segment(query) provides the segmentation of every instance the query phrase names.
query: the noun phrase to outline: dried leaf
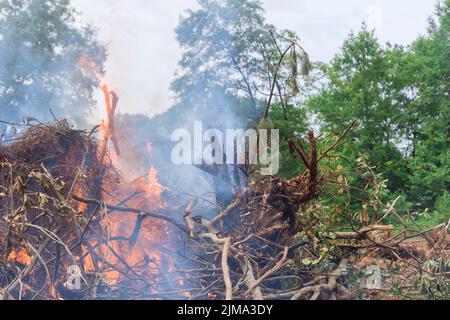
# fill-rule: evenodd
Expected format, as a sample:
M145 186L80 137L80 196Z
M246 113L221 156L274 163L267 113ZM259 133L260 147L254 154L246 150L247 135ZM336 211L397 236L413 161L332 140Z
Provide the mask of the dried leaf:
M297 81L298 73L298 67L297 63L298 59L296 51L295 46L291 49L289 61L290 74L288 79L287 82L292 92L292 95L296 95L299 93L299 89Z
M301 75L304 76L308 76L310 73L312 69L312 66L309 57L309 56L303 49L302 54L302 58Z

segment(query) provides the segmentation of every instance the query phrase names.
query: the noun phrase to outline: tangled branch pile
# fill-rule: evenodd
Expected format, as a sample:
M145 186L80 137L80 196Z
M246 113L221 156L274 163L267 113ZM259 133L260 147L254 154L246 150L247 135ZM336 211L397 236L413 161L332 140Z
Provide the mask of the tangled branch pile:
M378 206L383 207L383 215L374 221L367 221L363 227L349 231L330 231L330 224L325 232L319 229L320 220L313 215L319 203L317 199L323 185L332 183L346 185L336 172L319 172L319 161L327 157L341 142L353 124L322 154L318 154L317 140L312 132L308 133L309 151L299 142L290 141L291 150L298 153L306 168L304 174L288 181L275 177L258 178L241 191L230 205L210 221L194 215L198 198L192 198L183 216L189 231L191 249L203 260L195 262L202 268L192 271L190 278L198 279L201 289L192 294L194 298L247 299L333 299L378 298L425 297L430 294L442 292L444 298L449 292L450 256L448 230L450 222L427 230L409 228L394 208L396 201L386 206L374 195L372 201L376 201ZM383 222L392 216L398 220L400 229ZM389 293L397 286L403 289L402 295L393 296ZM368 270L375 270L376 274L364 274Z
M103 167L96 159L95 143L89 135L80 131L71 130L65 121L52 125L41 125L29 128L20 139L12 145L0 148L0 218L0 264L1 272L0 287L5 298L35 298L48 288L48 284L59 279L62 265L78 264L75 256L81 255L81 245L89 221L83 211L93 209L87 207L83 208L76 206L70 195L73 191L82 192L89 186L93 195L100 196L100 172ZM90 169L80 176L80 168L86 166ZM90 182L87 184L81 183L82 179Z
M390 298L393 289L401 287L403 296L421 297L438 293L448 294L450 263L448 228L450 222L427 230L411 229L395 210L395 202L385 205L375 197L370 200L383 210L381 215L359 227L350 219L351 230L320 229L322 217L315 216L319 203L318 198L328 184L335 184L350 188L336 170L322 171L318 164L340 145L351 126L328 147L319 153L318 140L311 131L307 138L309 146L305 147L298 141L290 141L290 146L307 168L303 174L290 180L284 180L278 177L257 177L250 179L246 187L236 193L233 201L210 220L206 219L197 205L201 199L192 196L183 213L173 206L164 208L141 187L138 180L125 186L121 176L104 157L104 152L90 133L73 130L64 122L31 127L17 142L0 150L0 299L92 299L107 298L150 299L154 298L199 299L316 299ZM370 266L380 267L389 274L383 275L384 283L374 290L367 291L364 272ZM81 267L82 289L73 289L66 283L68 270L74 265ZM385 222L388 217L397 220L399 228ZM184 246L179 245L184 234Z
M102 201L116 201L120 206L129 203L155 205L156 199L142 190L138 180L132 185L127 184L108 160L99 144L93 137L94 130L90 133L71 129L64 120L54 124L35 126L28 129L13 145L1 147L0 153L0 299L82 299L105 298L138 298L156 292L161 273L156 269L167 267L167 258L156 249L152 251L155 256L149 256L139 247L145 241L147 246L159 241L169 230L160 220L143 222L140 213L118 215L104 206ZM97 199L98 203L83 203L73 199L81 196ZM137 239L141 229L152 232L152 239ZM72 283L71 276L78 281L79 287Z

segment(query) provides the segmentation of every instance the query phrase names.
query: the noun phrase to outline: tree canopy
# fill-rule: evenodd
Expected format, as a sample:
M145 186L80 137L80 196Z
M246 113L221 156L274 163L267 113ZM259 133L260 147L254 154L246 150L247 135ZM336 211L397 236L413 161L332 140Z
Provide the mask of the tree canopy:
M295 83L293 76L288 67L289 61L298 60L306 65L308 63L306 53L298 56L286 54L282 54L284 49L299 39L295 33L285 30L279 30L266 22L260 0L199 0L200 9L188 10L187 14L183 16L176 30L177 39L184 52L179 64L179 71L171 87L179 99L180 103L191 110L212 109L218 110L214 105L219 101L218 96L228 97L232 96L248 106L256 115L252 118L259 119L258 109L262 108L270 93L273 80L276 76L276 95L286 110L287 104L287 99ZM283 68L278 68L278 62L283 55ZM233 105L226 105L227 109L233 109Z
M79 59L83 56L93 60L101 69L106 56L105 49L98 43L94 30L88 26L79 26L76 21L77 13L73 8L69 0L57 0L53 1L37 0L8 0L0 3L0 77L0 119L19 122L25 117L33 117L41 121L47 121L52 119L50 107L57 117L65 117L70 118L79 123L84 122L86 109L93 105L92 90L97 85L92 79L84 76L79 67Z
M340 156L352 158L363 156L377 167L376 171L386 179L390 192L404 194L407 201L404 209L432 209L440 203L449 203L448 193L450 189L449 154L450 113L449 103L450 83L449 78L450 74L449 19L450 1L446 0L437 5L435 14L430 20L427 34L420 37L409 46L405 47L381 44L372 31L363 26L359 33L351 33L344 43L342 49L330 63L319 64L321 80L316 94L307 102L310 112L317 115L322 130L338 132L343 130L348 123L354 119L358 121L353 131L353 143L346 145ZM447 208L443 213L448 220L449 212Z

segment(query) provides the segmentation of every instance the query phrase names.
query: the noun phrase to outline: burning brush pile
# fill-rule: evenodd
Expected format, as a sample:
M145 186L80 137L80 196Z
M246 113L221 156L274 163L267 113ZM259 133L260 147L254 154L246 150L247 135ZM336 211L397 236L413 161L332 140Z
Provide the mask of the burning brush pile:
M301 228L294 215L301 204L313 198L319 183L315 168L308 174L286 182L279 179L262 180L240 191L235 201L212 220L191 216L198 199L191 199L185 211L179 211L179 220L170 217L175 208L168 208L161 196L165 189L158 183L155 171L133 181L127 181L113 163L119 152L117 146L115 157L110 155L107 147L110 127L104 124L90 133L71 129L64 120L54 124L33 126L28 129L18 141L0 149L0 214L1 296L5 299L55 299L170 298L231 298L231 278L235 277L236 268L242 272L250 294L260 298L261 290L258 286L265 277L256 280L257 273L273 272L282 267L295 246L292 236ZM94 138L97 129L102 131L104 137L100 142ZM312 169L317 161L314 150L310 160ZM179 251L184 237L185 254ZM266 270L259 270L259 265L266 265ZM270 263L279 259L275 266ZM187 269L195 264L197 268ZM192 279L187 285L185 279ZM217 265L217 255L221 256Z
M128 183L112 164L108 153L104 152L103 141L96 141L91 133L71 129L66 122L62 121L55 124L30 127L20 139L11 145L0 149L0 236L1 276L0 280L1 296L6 299L80 299L105 298L139 298L143 289L147 295L158 294L158 282L168 281L164 288L170 287L170 281L166 278L173 265L167 254L158 245L170 243L170 226L162 219L143 219L156 210L161 210L165 207L160 196L164 189L159 185L154 172ZM106 202L122 206L129 205L141 208L142 212L118 212L107 207ZM173 279L178 287L180 279ZM96 199L95 202L81 198ZM143 210L153 210L146 214Z
M0 298L5 299L349 299L357 297L357 272L371 265L388 265L399 270L405 287L413 288L416 282L429 279L428 291L435 285L447 285L446 279L441 283L429 280L441 274L448 274L444 258L448 256L447 224L428 230L409 230L406 225L398 232L383 222L390 214L400 218L394 208L395 202L385 206L379 219L353 231L319 233L316 227L320 222L313 215L315 200L326 183L344 183L337 172L323 173L319 171L319 162L341 143L351 126L329 147L319 154L316 137L309 131L306 147L298 141L290 141L291 150L306 167L305 173L290 180L273 177L252 177L250 167L239 168L249 176L246 187L235 191L234 200L223 207L216 204L218 214L212 219L205 218L198 203L205 199L193 196L182 206L177 206L165 195L167 190L158 183L156 170L130 181L124 172L118 171L119 143L114 142L113 111L109 109L110 120L89 132L72 130L65 121L30 127L15 143L0 148ZM320 266L312 266L314 260L321 261L325 241L331 253ZM212 176L222 173L217 165L207 169ZM110 139L115 150L111 153L108 148ZM379 287L377 292L385 292L387 287ZM98 129L103 139L96 139Z

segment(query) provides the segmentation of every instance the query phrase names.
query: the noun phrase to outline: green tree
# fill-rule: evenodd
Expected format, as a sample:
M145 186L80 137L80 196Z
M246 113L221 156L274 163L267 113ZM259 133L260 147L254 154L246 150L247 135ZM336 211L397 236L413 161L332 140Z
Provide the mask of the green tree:
M299 159L297 154L293 153L289 146L288 139L299 139L305 145L307 144L304 136L308 130L306 110L294 105L288 105L289 111L287 119L285 117L284 108L279 101L271 107L269 114L270 121L273 123L273 127L279 129L280 137L280 169L279 176L289 179L302 173L305 169L303 162Z
M286 54L283 63L284 68L277 69L277 64L284 49L293 41L299 40L295 34L285 30L279 31L273 26L266 23L260 0L199 0L199 8L194 11L188 10L187 15L183 16L176 30L177 39L184 52L179 64L179 72L171 87L178 97L181 104L196 111L214 108L214 100L227 100L229 95L241 98L247 101L248 107L260 116L258 109L262 108L271 88L273 78L277 75L276 95L285 109L288 103L286 99L290 93L293 83L288 66L292 56ZM301 54L298 59L305 60L306 54ZM223 113L228 110L218 110ZM234 105L227 108L233 109Z
M404 55L403 49L398 47L382 47L373 33L364 26L358 34L351 33L348 39L344 42L342 50L329 64L322 64L321 69L324 79L318 93L308 101L308 105L312 112L317 115L324 131L340 133L354 118L358 121L357 125L352 131L354 141L346 145L342 154L352 159L358 158L360 154L365 155L369 162L377 166L378 172L382 172L389 181L390 190L401 190L407 179L407 174L403 157L398 147L401 137L398 130L398 112L402 109L406 100L396 72Z
M341 156L353 159L361 154L372 164L377 166L377 171L387 178L390 191L404 193L411 209L435 208L442 211L443 203L449 203L448 192L450 188L449 149L450 119L449 97L450 93L450 0L445 0L438 3L435 14L430 20L428 32L425 36L420 37L408 47L390 46L381 46L372 32L364 28L357 34L352 34L344 43L342 51L328 64L322 64L321 71L325 78L315 96L308 101L311 111L318 115L323 131L342 131L349 121L357 118L358 126L353 130L354 142L346 145ZM448 210L443 216L448 216Z
M182 74L172 83L172 89L185 99L194 99L201 95L206 95L217 88L243 94L251 98L255 104L256 95L254 73L258 74L262 64L262 58L251 53L254 48L254 44L260 42L263 38L261 26L265 24L263 16L263 10L260 5L259 1L245 0L199 0L200 7L197 11L187 10L187 16L183 17L176 31L178 42L185 51L179 64Z
M79 60L81 56L92 59L101 70L106 57L104 48L96 41L95 33L91 27L76 27L77 12L72 8L69 0L9 0L0 2L0 75L0 116L1 120L18 121L25 117L34 117L41 121L52 120L49 110L50 107L57 117L70 118L82 124L87 109L93 105L92 90L97 85L94 80L84 76L79 67Z
M450 189L450 85L450 1L446 0L437 4L435 15L430 20L427 36L421 37L412 44L408 71L409 87L415 93L413 103L408 105L404 112L410 116L408 135L411 147L411 156L409 160L411 175L409 181L409 188L410 200L424 208L432 208L440 197L445 197L450 201L448 193ZM450 211L447 207L447 216Z

